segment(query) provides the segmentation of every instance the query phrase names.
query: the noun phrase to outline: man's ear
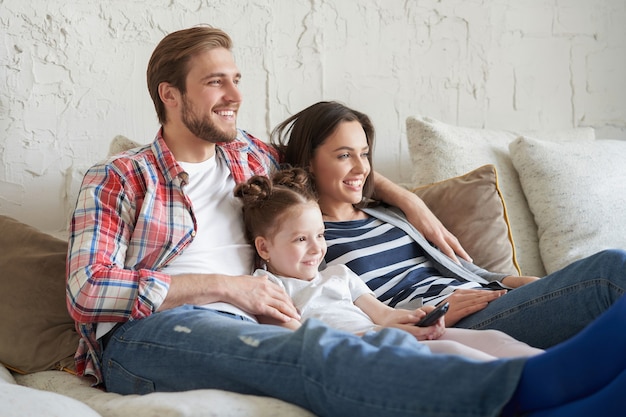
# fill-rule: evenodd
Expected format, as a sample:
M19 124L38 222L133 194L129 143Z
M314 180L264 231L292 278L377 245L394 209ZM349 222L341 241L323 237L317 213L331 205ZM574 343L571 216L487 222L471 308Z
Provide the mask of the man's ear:
M159 96L161 100L167 108L168 107L177 106L180 97L180 93L178 89L167 82L161 82L158 87Z
M268 249L268 241L265 237L261 236L257 236L254 241L254 243L256 250L258 254L261 259L266 260L270 258L269 252Z

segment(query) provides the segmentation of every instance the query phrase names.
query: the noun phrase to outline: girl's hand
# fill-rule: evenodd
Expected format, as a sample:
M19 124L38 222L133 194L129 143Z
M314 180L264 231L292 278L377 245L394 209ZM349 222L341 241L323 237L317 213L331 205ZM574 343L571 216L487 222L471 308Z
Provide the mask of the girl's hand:
M393 327L401 329L410 333L419 340L432 340L437 339L442 336L445 331L445 322L442 316L434 325L427 327L419 327L415 324L420 321L426 314L435 307L429 306L425 306L414 311L399 309L393 310L387 313L384 320L379 321L379 325L383 327Z

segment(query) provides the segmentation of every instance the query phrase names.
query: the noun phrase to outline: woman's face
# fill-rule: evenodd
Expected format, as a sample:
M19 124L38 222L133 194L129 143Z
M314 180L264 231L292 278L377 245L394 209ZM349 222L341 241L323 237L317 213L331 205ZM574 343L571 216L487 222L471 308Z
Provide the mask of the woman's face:
M333 133L319 146L315 149L311 162L310 170L313 175L320 205L325 210L329 210L345 204L358 204L362 200L365 181L371 170L368 158L369 152L369 147L366 136L361 124L357 121L347 121L339 124Z

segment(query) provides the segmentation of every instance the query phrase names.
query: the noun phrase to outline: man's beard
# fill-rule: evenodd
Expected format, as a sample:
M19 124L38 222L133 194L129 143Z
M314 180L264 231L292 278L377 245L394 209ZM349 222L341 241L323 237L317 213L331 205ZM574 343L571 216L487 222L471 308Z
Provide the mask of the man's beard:
M215 123L210 120L210 116L206 115L202 116L198 116L193 110L192 104L187 100L186 96L183 96L182 107L182 120L184 125L197 137L208 142L214 143L225 142L231 142L237 137L237 132L235 128L229 133L223 131L216 126Z

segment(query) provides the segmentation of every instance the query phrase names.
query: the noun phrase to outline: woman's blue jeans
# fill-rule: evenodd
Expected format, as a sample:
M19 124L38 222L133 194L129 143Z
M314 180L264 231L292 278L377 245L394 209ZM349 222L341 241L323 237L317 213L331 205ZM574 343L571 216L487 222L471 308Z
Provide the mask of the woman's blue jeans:
M539 348L546 348L562 342L576 334L613 304L626 290L626 252L622 250L606 250L576 262L535 282L513 290L493 301L484 309L458 322L455 327L478 329L495 329L500 330L517 339Z
M215 311L189 306L182 307L153 314L145 319L128 322L117 329L106 346L103 357L103 373L107 390L123 394L144 394L156 391L179 391L207 388L274 397L300 406L320 416L394 416L497 416L516 388L525 359L474 362L457 356L435 355L408 333L395 329L369 333L362 337L331 329L316 320L309 320L296 332L275 326L258 324Z

